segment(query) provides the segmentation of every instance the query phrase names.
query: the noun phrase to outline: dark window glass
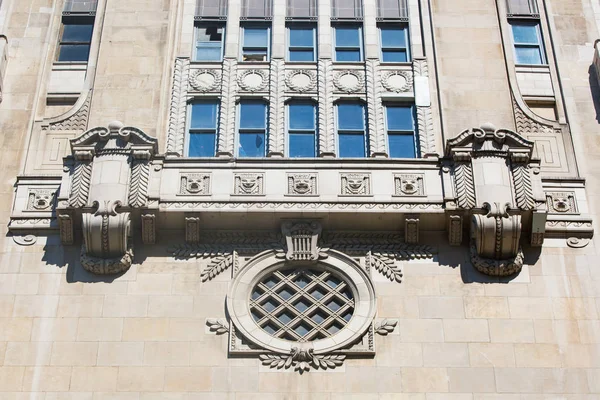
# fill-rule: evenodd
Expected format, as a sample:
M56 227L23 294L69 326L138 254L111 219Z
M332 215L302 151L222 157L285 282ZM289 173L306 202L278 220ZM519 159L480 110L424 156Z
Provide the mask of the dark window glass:
M289 53L288 57L289 61L301 61L310 62L315 61L315 28L311 26L301 25L291 25L288 27L289 35Z
M524 64L535 65L546 64L539 26L538 22L518 21L513 21L511 24L515 51L516 63L519 64Z
M267 61L269 56L270 36L270 27L262 26L260 27L243 27L243 38L242 57L243 61Z
M214 157L216 149L216 140L218 124L218 113L219 111L218 102L214 101L192 103L190 107L191 113L189 125L189 134L188 155L191 157Z
M365 126L365 112L364 105L360 103L341 103L337 105L337 122L338 138L339 156L343 158L346 157L366 157Z
M224 28L222 25L214 24L199 24L196 28L196 50L195 61L221 61L222 57L224 38Z
M59 41L57 60L61 61L84 62L88 61L93 29L93 17L85 18L67 18L63 19L63 23L60 42Z
M335 30L335 60L342 62L353 62L362 61L362 54L361 49L362 45L361 36L361 28L357 26L338 26L334 28Z
M414 106L410 105L386 105L386 112L387 132L388 140L389 156L392 158L415 158L417 155L415 140L416 134Z
M316 151L316 107L313 103L301 102L293 102L288 105L288 125L289 157L315 157Z
M388 26L384 27L380 27L382 54L382 62L405 62L410 61L408 43L408 30L406 26Z
M238 153L240 157L265 157L266 128L267 106L263 102L251 101L240 102L239 110L240 114L239 121L239 131L238 133L239 147Z

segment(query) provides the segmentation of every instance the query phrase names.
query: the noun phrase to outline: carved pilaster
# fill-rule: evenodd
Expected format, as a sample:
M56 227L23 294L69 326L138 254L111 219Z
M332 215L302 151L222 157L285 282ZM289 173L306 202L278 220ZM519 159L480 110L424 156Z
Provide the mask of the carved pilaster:
M187 243L198 243L200 238L200 217L196 216L185 216L185 239Z
M386 145L384 115L383 107L381 101L381 84L378 79L380 62L377 60L368 60L366 64L366 89L368 122L369 142L369 147L372 157L387 157L386 150Z
M284 157L284 135L285 129L284 125L285 109L284 99L285 89L285 68L283 59L273 59L271 62L271 74L269 100L269 136L268 140L269 148L268 156Z
M235 59L225 58L223 62L222 83L221 105L220 110L219 121L218 150L218 156L227 157L231 157L235 154L234 149L235 123L237 80L237 62Z
M319 104L319 153L321 157L335 157L335 129L333 96L334 92L333 79L333 68L331 60L327 59L321 59L318 64L318 82Z
M156 240L156 215L152 213L146 213L141 215L141 220L142 242L145 244L151 244L149 245L155 244Z
M167 155L181 157L184 153L184 143L186 119L187 99L187 91L189 76L189 58L177 58L175 62L170 108L167 143Z
M420 216L417 214L408 214L405 218L405 242L408 244L417 244L419 241L419 230Z

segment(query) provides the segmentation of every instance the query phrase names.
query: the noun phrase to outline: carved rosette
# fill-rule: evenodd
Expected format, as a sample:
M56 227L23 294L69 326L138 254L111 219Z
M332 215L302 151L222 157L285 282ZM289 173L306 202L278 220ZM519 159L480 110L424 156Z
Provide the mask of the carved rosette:
M81 252L82 266L90 272L97 274L112 274L125 272L132 264L133 254L130 225L131 221L130 210L134 208L145 208L148 202L150 163L157 152L157 140L132 127L125 127L119 122L113 122L106 128L95 128L70 141L76 163L71 178L69 202L60 205L57 209L61 239L64 244L73 244L73 219L80 218L84 241ZM151 241L151 235L145 234L144 242ZM68 168L65 173L71 173Z

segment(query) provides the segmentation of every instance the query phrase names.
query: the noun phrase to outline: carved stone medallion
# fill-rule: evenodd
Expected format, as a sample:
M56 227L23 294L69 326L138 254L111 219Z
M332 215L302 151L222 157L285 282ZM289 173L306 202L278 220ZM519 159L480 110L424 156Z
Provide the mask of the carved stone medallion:
M51 209L54 202L56 191L55 189L29 189L28 200L26 211L46 211Z
M394 176L395 186L395 196L422 196L425 194L424 187L424 174L400 174Z
M200 69L192 72L189 77L189 81L190 87L194 90L202 92L218 91L220 87L221 81L221 74L219 70Z
M210 173L186 173L180 175L180 186L179 195L210 195Z
M334 77L333 83L338 90L347 93L353 93L364 90L364 76L361 72L357 71L349 70L345 70L337 73Z
M264 178L264 174L260 173L245 173L241 174L236 174L235 178L234 195L264 195L264 188L263 184Z
M348 174L341 174L341 195L371 195L370 174L356 173L350 173Z
M301 173L299 174L288 174L288 195L317 195L317 173Z
M287 73L285 80L286 85L290 91L298 92L302 93L311 91L316 88L317 77L314 71L308 70L294 70Z
M266 89L269 83L269 76L268 71L264 70L253 69L242 71L239 75L237 81L239 88L244 91L254 92L261 91Z
M391 71L383 74L381 81L383 86L387 91L399 93L400 92L407 92L412 90L413 86L413 78L411 73L407 71Z

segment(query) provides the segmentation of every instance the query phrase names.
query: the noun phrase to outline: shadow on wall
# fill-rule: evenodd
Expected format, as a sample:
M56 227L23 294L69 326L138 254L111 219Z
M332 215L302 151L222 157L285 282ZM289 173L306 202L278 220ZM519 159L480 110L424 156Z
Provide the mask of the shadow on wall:
M599 76L600 76L596 70L595 66L593 64L589 67L588 71L590 90L596 114L596 121L600 124L600 84L598 81Z

